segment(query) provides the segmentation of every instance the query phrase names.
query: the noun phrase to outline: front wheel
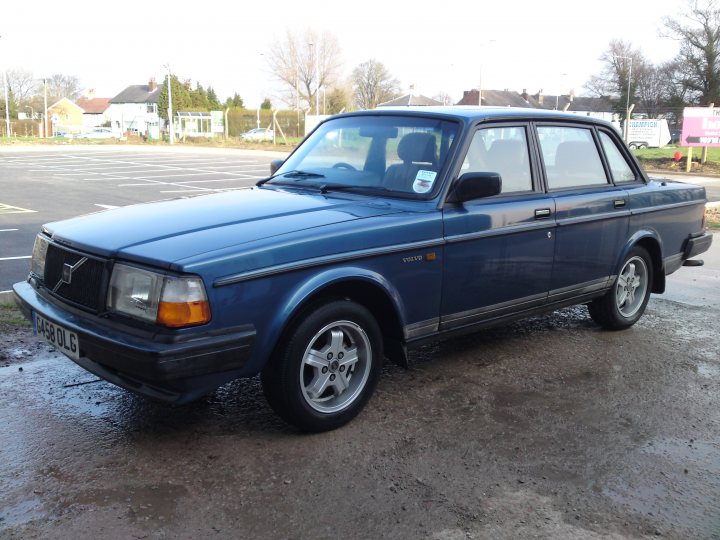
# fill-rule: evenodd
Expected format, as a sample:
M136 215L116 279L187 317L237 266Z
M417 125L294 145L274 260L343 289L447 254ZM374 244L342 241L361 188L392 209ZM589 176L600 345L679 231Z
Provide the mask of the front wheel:
M371 396L379 378L383 358L381 332L375 319L366 308L348 300L336 300L301 313L261 375L264 393L273 410L286 421L305 431L319 432L334 429L347 423L361 411Z
M604 296L594 300L588 305L590 314L593 320L605 328L615 330L625 329L636 323L643 314L649 300L652 288L653 276L652 261L647 251L639 246L635 246L625 259L613 286Z

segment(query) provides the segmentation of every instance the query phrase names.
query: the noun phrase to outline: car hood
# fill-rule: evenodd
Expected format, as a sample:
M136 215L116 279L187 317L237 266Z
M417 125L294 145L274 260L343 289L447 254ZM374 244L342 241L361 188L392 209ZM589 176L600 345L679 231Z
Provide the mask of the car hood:
M328 225L397 212L387 201L378 199L342 198L313 193L265 188L249 189L154 203L140 204L87 215L45 225L55 240L65 245L105 257L129 259L171 268L173 262L183 259L196 258L201 254Z

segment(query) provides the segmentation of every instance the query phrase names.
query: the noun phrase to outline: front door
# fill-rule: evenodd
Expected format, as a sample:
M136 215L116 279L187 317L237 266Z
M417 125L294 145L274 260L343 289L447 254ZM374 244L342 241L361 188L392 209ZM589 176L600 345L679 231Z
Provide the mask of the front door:
M469 146L460 174L472 171L498 172L502 180L501 195L446 206L444 210L445 251L443 288L440 328L445 329L458 328L501 317L510 313L528 310L546 303L552 269L555 243L555 208L553 199L545 193L539 181L537 163L531 150L529 127L523 124L502 125L478 129Z

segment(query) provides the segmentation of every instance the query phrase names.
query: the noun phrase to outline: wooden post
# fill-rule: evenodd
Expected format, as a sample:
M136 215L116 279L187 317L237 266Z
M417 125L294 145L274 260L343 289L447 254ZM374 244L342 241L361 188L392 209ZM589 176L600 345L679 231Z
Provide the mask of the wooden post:
M691 172L692 160L692 153L693 147L689 145L688 150L686 168L686 172Z
M702 152L701 159L701 163L704 165L706 163L708 152L708 147L704 145ZM714 103L711 103L708 107L712 109L714 107Z

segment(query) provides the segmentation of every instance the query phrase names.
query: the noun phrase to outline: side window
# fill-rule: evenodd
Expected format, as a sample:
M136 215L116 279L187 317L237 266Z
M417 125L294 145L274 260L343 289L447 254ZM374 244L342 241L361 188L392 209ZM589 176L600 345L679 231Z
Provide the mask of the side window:
M502 181L502 193L518 192L532 190L532 183L526 131L524 127L498 127L481 129L477 131L472 140L462 167L462 173L469 172L496 172L500 174Z
M579 187L603 185L608 183L599 153L593 139L591 130L584 128L548 126L538 127L538 135L540 143L540 148L544 162L549 189L562 189L572 187Z
M616 144L607 133L600 132L600 139L608 161L614 181L617 182L624 182L637 180L635 174Z

